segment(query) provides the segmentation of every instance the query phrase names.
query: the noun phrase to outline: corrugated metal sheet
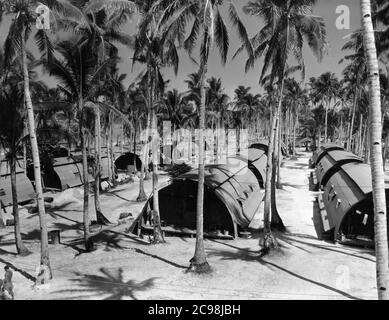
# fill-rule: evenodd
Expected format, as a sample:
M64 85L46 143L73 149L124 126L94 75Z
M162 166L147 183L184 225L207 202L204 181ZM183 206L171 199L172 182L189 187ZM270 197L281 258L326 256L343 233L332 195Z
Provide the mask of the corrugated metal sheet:
M35 195L35 191L31 182L24 173L22 166L24 165L22 161L18 161L16 167L17 174L16 175L16 183L18 199L18 202L21 203L34 199ZM1 168L0 175L0 200L4 206L12 205L12 201L11 180L9 166L4 162L0 163Z
M55 158L53 166L55 172L58 176L60 180L62 190L69 188L77 187L82 185L82 164L77 162L72 158L64 157L62 158Z
M249 160L241 156L228 158L226 164L208 165L205 168L204 216L204 228L208 230L214 226L220 226L221 229L230 231L236 237L237 235L237 226L244 228L248 227L254 216L258 210L262 201L264 194L261 190L259 182L252 170L249 167ZM195 229L197 188L198 180L198 170L194 170L173 180L171 184L159 190L160 210L161 220L166 222L169 225L173 224L177 226ZM257 150L249 153L254 162L258 167L258 171L263 172L263 169L258 166L263 163L264 153ZM147 212L148 208L152 208L152 198L150 198L143 210L142 215L144 222L147 218Z
M269 140L267 139L262 139L258 141L252 144L251 144L249 148L254 148L262 150L264 150L266 153L267 155L268 150ZM282 141L281 150L281 151L284 156L287 154L287 150L286 146Z
M327 219L329 223L329 227L334 230L334 235L336 236L341 228L343 222L345 218L359 208L362 214L366 214L371 220L373 214L372 191L371 169L370 165L358 163L347 163L349 164L342 165L340 170L333 174L324 187L323 200L327 214ZM389 185L387 180L386 185L386 189L389 189ZM362 211L362 205L369 204L364 206Z
M347 163L353 163L351 162L359 163L363 163L363 159L359 157L354 154L344 150L327 150L325 154L321 157L320 161L316 164L316 173L317 181L319 186L324 186L332 174L338 170L343 165Z
M334 144L325 144L323 145L322 145L315 151L313 155L312 160L313 165L316 165L327 152L334 150L343 150L345 149L341 146Z

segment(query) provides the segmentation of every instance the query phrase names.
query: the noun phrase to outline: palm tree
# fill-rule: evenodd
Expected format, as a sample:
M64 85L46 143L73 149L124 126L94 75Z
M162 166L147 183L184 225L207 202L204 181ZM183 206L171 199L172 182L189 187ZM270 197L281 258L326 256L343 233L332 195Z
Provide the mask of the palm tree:
M179 56L178 56L176 40L182 37L184 31L179 21L174 21L167 27L163 22L163 6L160 6L159 1L147 1L137 6L141 15L141 19L134 47L133 62L145 64L146 68L143 77L142 82L147 84L147 102L150 120L148 127L149 142L148 145L152 158L152 163L153 173L152 177L153 193L153 208L151 212L154 230L154 234L153 243L161 243L165 242L163 236L160 220L159 205L158 171L159 155L158 123L157 114L157 108L161 105L163 93L166 88L166 84L162 75L162 69L168 67L173 67L176 75L178 71Z
M278 150L278 146L274 143L279 135L280 118L283 96L285 71L287 70L287 59L291 53L301 68L304 79L305 72L305 68L302 50L304 37L308 40L308 44L311 49L320 62L325 50L326 44L326 33L324 20L321 18L312 14L312 7L317 1L313 0L303 1L297 0L277 1L257 0L248 3L243 9L246 13L264 20L265 26L257 32L251 40L255 48L254 53L254 58L257 59L264 56L264 63L260 78L262 80L270 68L270 84L273 84L274 80L277 79L279 92L278 106L273 113L272 127L270 137L266 178L265 191L266 189L264 212L264 217L265 235L263 241L264 252L266 252L272 247L277 245L270 228L271 179L273 168L273 154ZM249 56L246 66L246 70L250 69L254 64L253 58Z
M99 103L96 100L96 93L101 92L100 85L101 76L106 72L111 65L117 62L117 57L110 57L100 64L97 63L96 55L91 56L90 51L90 47L81 43L82 37L76 37L60 42L54 48L60 57L53 56L50 60L45 62L45 66L51 76L55 77L61 84L61 90L64 91L69 103L76 107L78 117L78 121L82 152L83 173L84 195L84 208L83 212L84 232L85 245L87 250L91 250L93 246L90 240L90 232L89 227L90 223L89 212L89 182L87 152L87 141L88 129L85 109L88 109L90 103ZM102 217L99 221L105 221L106 217ZM101 214L97 210L96 215Z
M363 39L366 56L369 82L369 89L370 133L371 165L374 208L375 249L376 253L377 283L378 298L381 300L389 300L389 260L388 253L386 205L384 176L382 160L382 135L380 86L379 71L375 41L371 12L371 4L369 0L361 0L361 15L363 31Z
M139 126L139 135L142 133L143 128L148 125L147 120L147 95L144 89L140 84L135 87L132 83L127 90L126 99L128 102L129 107L128 111L130 119L133 123L134 133L133 152L135 156L136 152L137 132ZM145 158L142 158L141 168L140 172L139 193L137 199L135 199L139 202L147 201L147 196L144 190L144 172L147 167ZM134 156L134 166L136 169L136 159ZM141 137L139 136L139 140Z
M286 83L286 102L289 107L288 110L290 115L289 119L291 123L293 133L292 146L292 155L294 156L296 155L295 151L296 141L296 132L299 121L299 112L303 107L308 105L307 100L308 99L306 90L302 89L299 83L298 83L293 79L289 79ZM290 128L289 124L287 128ZM287 135L290 136L290 134Z
M28 137L24 135L25 129L24 97L17 85L17 82L21 80L19 76L15 83L11 79L12 76L8 75L7 79L7 83L1 83L0 96L0 145L6 152L6 158L10 167L11 177L11 186L13 207L15 242L18 255L26 255L30 252L23 243L20 231L20 225L18 203L18 198L16 180L16 165L18 154L20 154L24 142Z
M6 67L15 55L20 55L23 68L24 86L24 94L28 123L34 169L35 185L39 215L41 234L41 249L40 270L36 282L43 283L52 278L49 256L48 245L47 229L45 221L45 211L43 193L41 178L41 171L39 153L37 139L35 130L34 113L30 91L29 75L27 59L26 43L31 33L33 25L36 23L37 17L35 10L40 3L47 5L50 10L50 15L52 22L58 20L62 17L66 17L66 21L83 21L82 15L77 8L68 2L60 0L39 0L41 1L20 0L16 1L6 0L2 2L3 9L6 13L15 16L10 26L8 35L5 44L5 57L4 62ZM51 45L48 36L44 30L39 30L35 36L39 48L50 60L51 52Z
M325 105L325 111L326 109L324 127L325 131L324 136L324 141L327 142L328 136L328 113L329 107L332 101L336 99L339 95L340 84L335 74L330 72L326 72L318 77L314 83L312 90L313 99L314 103L321 102Z
M205 123L206 101L206 83L208 67L208 59L213 43L217 46L219 50L223 64L226 63L229 46L229 40L228 31L222 15L219 8L223 5L223 0L180 1L182 0L176 0L170 1L166 0L161 2L164 10L161 20L169 25L169 20L174 20L173 24L179 22L182 30L186 27L189 21L193 21L191 26L189 35L184 42L184 47L191 57L196 43L200 42L199 63L199 79L198 83L200 94L199 123L199 134L198 138L199 148L199 172L197 198L196 233L196 246L194 256L191 260L191 270L198 272L210 272L210 267L206 259L203 237L203 215L204 193L204 137ZM240 38L245 44L249 55L252 56L253 50L244 26L241 22L234 6L230 1L229 10L229 17L232 25L238 30L238 34Z

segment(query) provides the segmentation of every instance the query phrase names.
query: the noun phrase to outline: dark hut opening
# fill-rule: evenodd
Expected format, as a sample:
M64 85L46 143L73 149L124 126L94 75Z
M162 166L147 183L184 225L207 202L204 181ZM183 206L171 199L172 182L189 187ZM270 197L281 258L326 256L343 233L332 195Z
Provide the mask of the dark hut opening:
M135 159L136 168L139 172L141 169L141 167L142 163L138 155L130 152L125 154L124 154L117 158L115 162L115 166L117 170L127 171L127 167L129 166L133 166L134 165L134 161Z
M165 221L169 221L169 226L174 227L187 228L192 230L196 230L196 206L198 182L191 180L177 180L172 184L160 190L159 194L161 222ZM204 196L204 232L213 232L219 229L221 232L228 231L232 236L234 233L234 224L231 216L225 204L220 199L215 192L205 185ZM149 204L152 210L152 199L150 199Z

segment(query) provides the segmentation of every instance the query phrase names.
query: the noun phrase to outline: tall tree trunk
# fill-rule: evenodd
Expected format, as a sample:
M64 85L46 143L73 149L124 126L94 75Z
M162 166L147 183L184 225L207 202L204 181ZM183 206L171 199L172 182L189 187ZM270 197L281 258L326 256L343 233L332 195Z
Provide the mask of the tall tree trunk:
M320 149L321 145L321 131L322 129L320 125L319 126L319 127L318 134L319 132L318 137L318 149Z
M95 177L94 188L94 199L96 215L96 220L98 224L107 225L111 222L104 216L101 209L100 198L101 170L101 131L100 133L101 128L100 113L99 107L95 107L95 128L94 132L95 136L95 174L94 179Z
M156 106L155 107L153 99L154 95L157 102L159 98L158 91L158 71L155 67L154 74L155 78L154 85L154 94L151 89L153 86L152 77L151 79L151 74L149 71L149 85L150 87L149 96L150 94L149 101L151 113L151 134L150 139L152 154L152 167L153 171L152 176L153 200L152 222L153 222L153 244L161 243L165 242L162 231L161 226L160 214L159 207L159 197L158 174L159 153L160 145L158 135L157 119L155 110Z
M325 143L329 142L327 141L328 135L327 137L328 131L328 114L329 104L330 103L326 102L325 113L325 128L324 139L324 143Z
M109 128L109 153L108 151L109 156L108 161L110 165L111 169L111 176L109 176L109 180L114 184L116 180L116 172L114 162L114 157L113 138L113 123L112 114L110 114L109 117L110 117Z
M10 160L11 182L11 187L13 206L14 228L16 248L18 254L24 256L30 253L29 252L29 251L24 244L22 240L20 229L20 223L18 205L17 189L16 180L16 161L15 157L12 156Z
M386 162L388 150L389 139L389 135L387 135L385 139L385 144L383 156L383 169L385 173L386 170Z
M282 188L281 183L280 170L282 159L282 154L281 150L282 142L282 113L280 116L280 124L278 128L278 132L277 137L275 141L275 154L274 152L275 163L277 167L276 170L276 180L277 178L276 185L277 189L281 189ZM273 209L272 212L273 214Z
M84 235L85 250L90 251L93 249L93 244L90 238L90 227L89 204L89 184L88 165L88 161L87 156L88 158L87 145L87 135L86 130L84 127L84 120L81 120L80 124L82 157L83 177L84 194L83 199L83 213ZM83 117L83 115L80 116Z
M136 160L136 149L137 133L137 129L136 122L134 126L133 139L133 149L134 159L133 163L134 167L134 172L136 173L138 172Z
M203 225L204 219L203 215L204 205L204 192L205 170L204 147L205 114L206 108L206 81L208 62L204 59L200 67L201 76L200 81L201 102L200 107L199 122L198 139L199 147L198 145L199 153L199 174L198 179L197 202L196 225L196 243L194 256L190 261L190 267L194 272L203 273L210 272L211 269L206 259L206 256L204 244Z
M108 159L107 167L108 181L111 181L112 172L112 168L110 158L110 127L109 123L108 123L106 135L106 155ZM108 122L110 122L110 119L108 119Z
M25 41L25 28L22 34L21 40L22 62L23 66L24 88L25 101L27 110L29 134L30 138L34 171L35 187L39 216L41 240L41 250L40 265L38 275L36 281L37 284L42 284L53 278L50 264L48 244L48 239L47 228L45 218L45 209L41 176L41 172L40 159L36 133L35 127L34 112L30 93L29 74L27 62L27 57Z
M264 236L261 244L263 253L267 253L270 249L274 247L278 247L278 244L271 231L271 208L272 186L275 190L275 182L272 181L275 176L273 171L275 170L274 166L274 161L273 157L275 141L277 133L277 128L278 108L276 108L275 112L273 112L273 116L267 156L266 174L265 187L264 210Z
M355 119L356 107L358 95L359 89L356 88L356 91L354 97L353 105L352 114L349 131L348 136L348 144L347 148L350 152L352 149L352 143L353 131L353 127Z
M121 149L121 154L125 153L124 152L124 123L122 120L121 129L121 139L120 143Z
M381 300L389 300L389 267L386 208L385 187L384 175L382 161L382 138L381 115L381 91L379 75L379 70L375 42L375 38L371 14L371 5L370 0L361 0L361 11L364 45L366 52L368 70L369 86L369 93L370 137L371 159L372 182L373 190L374 214L375 247L376 257L376 270L378 298Z
M296 157L296 135L297 125L299 120L298 119L298 114L296 110L295 121L293 125L293 157Z

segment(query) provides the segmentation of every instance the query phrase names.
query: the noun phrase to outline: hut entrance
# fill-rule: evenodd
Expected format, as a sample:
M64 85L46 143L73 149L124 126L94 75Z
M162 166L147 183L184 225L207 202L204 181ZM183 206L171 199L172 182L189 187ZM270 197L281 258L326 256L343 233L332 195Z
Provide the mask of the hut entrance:
M196 230L196 224L197 182L190 180L177 181L164 189L160 190L159 196L161 221L169 221L169 227L178 228L187 228L192 230ZM212 233L219 232L225 234L234 235L234 224L230 214L223 202L218 197L213 190L209 189L205 184L204 199L204 232ZM150 199L150 204L152 209L152 199Z

